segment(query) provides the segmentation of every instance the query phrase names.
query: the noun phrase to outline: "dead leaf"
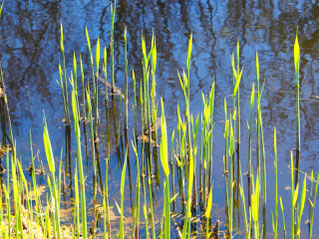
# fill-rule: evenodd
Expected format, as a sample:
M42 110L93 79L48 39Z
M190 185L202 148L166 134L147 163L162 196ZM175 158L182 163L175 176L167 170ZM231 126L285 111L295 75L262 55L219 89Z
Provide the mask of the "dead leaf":
M37 187L37 193L39 197L44 193L46 192L46 186L42 185L38 186ZM29 192L29 200L30 200L34 201L35 199L35 194L34 190L33 190Z

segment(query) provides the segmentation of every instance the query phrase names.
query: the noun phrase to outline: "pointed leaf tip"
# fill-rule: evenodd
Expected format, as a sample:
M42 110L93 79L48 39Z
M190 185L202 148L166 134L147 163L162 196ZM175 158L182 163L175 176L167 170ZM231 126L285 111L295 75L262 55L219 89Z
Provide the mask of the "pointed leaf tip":
M294 47L294 56L295 70L297 71L299 68L300 52L300 49L298 41L298 35L296 34L295 42Z

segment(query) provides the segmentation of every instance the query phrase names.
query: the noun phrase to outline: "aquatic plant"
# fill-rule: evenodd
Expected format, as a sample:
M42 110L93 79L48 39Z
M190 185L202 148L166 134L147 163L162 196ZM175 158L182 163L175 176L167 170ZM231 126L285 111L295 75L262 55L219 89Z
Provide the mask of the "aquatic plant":
M22 160L16 155L15 140L13 136L8 103L5 90L3 74L0 70L2 114L7 116L2 118L1 124L7 127L10 135L6 151L6 182L2 182L0 194L4 203L0 205L0 238L110 238L114 237L125 238L130 235L134 238L169 238L178 236L182 238L191 238L195 237L216 238L220 237L231 238L241 233L247 238L265 238L267 233L267 211L273 210L267 202L267 189L265 139L261 105L263 88L259 79L260 64L256 51L256 85L253 81L249 103L247 182L243 179L246 166L242 163L244 159L240 153L243 131L241 131L241 101L240 89L243 76L243 69L240 65L240 43L237 41L236 58L233 53L229 65L232 76L232 102L229 108L224 97L224 147L223 154L213 158L214 147L214 111L216 82L214 78L208 95L202 93L203 111L196 117L191 112L191 65L193 45L193 33L189 35L186 57L186 69L176 72L184 97L183 110L176 104L177 129L170 131L165 114L165 98L161 98L159 107L156 77L157 57L156 37L153 31L149 46L145 36L141 34L141 75L137 77L133 68L130 75L127 49L129 36L125 26L124 31L124 95L116 85L115 74L114 30L116 3L111 6L111 18L109 52L105 44L102 61L100 37L93 46L87 27L85 31L89 62L84 63L80 54L81 83L77 78L78 56L73 52L73 68L71 74L67 75L62 23L61 22L60 43L63 64L58 66L64 113L67 127L74 129L75 144L67 143L68 150L62 151L59 163L54 156L47 123L44 115L43 141L49 173L44 183L49 191L43 195L38 187L35 161L39 156L33 154L32 139L30 131L31 169L32 184L28 184L22 165ZM312 172L310 179L311 183L310 194L307 190L308 175L305 173L301 190L298 183L300 150L299 75L300 49L296 35L294 53L296 80L296 112L297 150L295 167L291 152L290 171L291 182L290 202L283 202L278 189L282 186L278 180L277 135L275 127L273 139L274 150L275 200L272 216L273 237L278 239L281 232L278 211L280 205L284 237L299 238L305 237L306 233L301 226L307 200L309 199L309 239L313 236L314 217L319 178L315 179ZM63 159L64 153L70 160L72 155L76 158L74 176L70 176L70 189L75 195L70 205L73 219L66 228L61 216L61 196L66 187ZM220 224L227 231L220 230L218 217L223 221L224 217L215 213L213 179L215 175L214 164L218 160L223 160L223 175L225 195L225 224ZM119 188L120 206L109 193L111 151L114 146L120 167ZM84 170L82 150L85 146L86 157L92 162L92 175ZM287 236L284 205L291 213L291 233ZM71 96L73 121L69 115L68 84L71 84ZM127 187L130 191L131 213L127 207ZM118 208L119 220L115 222L112 207ZM102 177L100 160L105 159L105 173ZM132 82L133 100L129 102L129 86ZM103 93L98 80L104 83L104 101L99 100ZM163 195L157 199L155 189L161 189ZM86 80L84 74L86 70L90 71L90 79ZM112 119L114 124L114 137L111 139ZM131 104L133 107L134 121L130 117ZM88 182L91 176L93 185L92 192ZM256 145L256 156L252 156L252 149ZM244 226L235 220L244 218ZM105 109L105 118L100 116L100 111ZM87 150L87 137L92 143ZM71 153L71 146L76 147L75 151ZM253 162L255 157L257 162L255 168ZM158 124L158 115L160 111L161 116ZM85 132L88 124L90 132ZM103 71L104 78L99 74ZM257 99L255 108L255 94ZM98 223L103 220L102 226ZM132 124L134 129L130 132Z

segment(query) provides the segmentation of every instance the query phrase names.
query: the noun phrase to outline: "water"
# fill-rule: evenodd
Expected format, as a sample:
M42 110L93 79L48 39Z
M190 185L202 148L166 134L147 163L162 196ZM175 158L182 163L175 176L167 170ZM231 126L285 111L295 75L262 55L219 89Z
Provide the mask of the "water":
M141 53L140 40L143 31L149 44L153 28L156 35L158 51L157 95L164 98L170 133L176 124L176 104L184 101L176 71L186 67L187 44L190 33L193 32L193 53L191 71L191 109L194 115L202 111L201 91L208 95L213 78L216 78L214 168L216 211L221 211L224 204L222 170L224 116L223 109L224 96L231 105L231 66L230 55L234 50L238 39L240 43L241 61L244 70L241 86L242 121L242 164L246 167L248 137L246 123L249 116L249 100L252 82L255 81L255 51L259 54L261 80L265 80L262 102L268 180L273 183L273 127L277 127L277 134L279 167L279 194L287 201L290 197L290 191L283 189L289 185L289 172L290 152L295 146L295 99L293 51L294 40L297 27L301 52L300 78L301 82L301 170L309 173L314 169L314 175L318 174L319 134L317 119L319 115L319 85L317 81L317 75L319 71L319 50L318 34L319 8L315 1L140 1L128 1L120 0L117 6L117 15L115 21L115 39L116 83L119 88L124 89L124 49L123 34L124 24L128 29L128 52L129 70L134 67L138 80L141 76ZM16 1L5 1L0 30L0 57L4 71L13 128L13 133L17 140L18 154L22 156L25 168L30 164L29 149L29 129L31 129L35 148L40 150L40 158L45 162L42 135L43 109L47 118L55 155L59 155L61 148L65 146L64 139L63 108L61 91L56 81L59 77L58 65L61 60L59 37L60 22L63 21L68 72L72 70L72 56L74 50L78 56L81 52L85 63L85 71L89 74L89 61L85 36L85 26L87 26L94 46L99 35L102 46L109 45L110 21L110 7L108 2L95 0L59 1ZM111 180L112 195L118 198L118 183L114 176L118 174L121 168L113 151ZM274 189L268 186L269 204ZM268 231L271 231L270 210L268 216ZM129 91L131 109L133 92ZM159 198L157 208L162 203Z

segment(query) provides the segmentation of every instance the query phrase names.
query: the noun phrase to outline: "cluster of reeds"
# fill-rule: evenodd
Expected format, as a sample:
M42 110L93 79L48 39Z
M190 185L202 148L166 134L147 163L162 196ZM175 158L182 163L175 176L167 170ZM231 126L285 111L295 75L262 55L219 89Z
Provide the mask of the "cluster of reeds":
M100 41L99 37L92 48L89 31L85 28L90 62L87 70L81 55L73 54L73 70L69 75L66 71L66 64L62 22L60 36L62 63L59 67L60 78L58 82L62 90L62 98L65 117L66 147L59 160L54 156L46 120L44 114L43 140L49 172L46 176L45 184L49 190L44 196L38 190L35 162L40 157L33 153L31 132L30 137L31 161L31 183L28 183L19 158L16 153L2 71L0 71L1 87L0 103L2 132L2 148L5 148L6 169L5 173L6 181L1 181L0 194L4 202L0 204L0 238L129 238L168 238L178 236L182 238L192 238L197 235L206 238L231 238L240 233L240 218L244 218L244 238L266 238L267 230L266 160L261 103L263 88L259 79L259 60L256 52L256 83L252 83L248 132L247 182L243 180L241 148L241 120L240 83L243 77L243 69L240 65L240 45L237 41L236 61L233 53L229 64L232 71L232 106L228 107L226 97L224 101L224 155L213 158L215 83L213 79L209 95L202 94L203 109L200 115L194 117L190 109L191 62L193 37L191 33L189 40L186 63L186 70L178 71L177 75L184 95L184 111L177 104L177 126L169 138L164 109L164 100L160 99L160 109L156 92L156 76L157 54L156 39L153 32L149 48L144 35L141 36L142 72L138 82L133 68L130 75L127 48L127 30L124 28L124 95L116 86L114 47L114 30L116 3L111 3L111 20L109 44L104 47L102 59ZM310 193L307 193L307 176L305 174L300 196L299 189L300 132L299 99L299 44L296 36L295 46L297 138L296 157L296 166L291 153L291 205L282 203L282 198L278 194L278 167L276 133L274 128L274 143L275 207L272 216L273 237L277 239L279 234L292 238L301 238L301 224L306 201L310 201L309 224L309 239L313 234L314 216L319 178L315 179L312 172ZM218 215L213 213L213 192L214 161L222 159L224 166L225 198L225 224L219 225ZM120 189L120 204L109 195L109 169L114 147L121 166ZM68 228L61 221L61 196L68 190L73 191L71 201L73 221ZM92 175L85 170L84 160L92 162L92 172L93 192L88 185L86 178ZM284 206L291 209L291 234L286 229ZM161 187L163 191L161 203L162 209L155 208L156 198L154 191ZM129 179L131 211L125 209L126 183ZM134 123L129 123L129 105L133 105ZM279 221L278 211L279 205L282 211L282 232L278 229ZM119 215L119 222L114 221L110 210L114 207ZM133 89L133 100L129 103L128 88L131 81ZM74 169L71 166L72 147L76 147ZM74 128L75 144L71 144L71 128ZM105 173L102 177L101 162L105 162ZM66 175L70 175L69 186L65 187ZM105 130L107 136L103 139L100 129ZM79 82L77 73L80 66L81 82ZM256 145L256 155L252 153L252 145ZM105 109L105 117L100 115L101 109ZM132 221L125 220L127 215L131 215ZM125 224L130 225L132 229L127 231ZM161 112L160 123L158 123L159 108ZM99 100L104 90L104 101ZM257 141L253 142L255 131ZM226 232L219 229L226 226ZM84 76L86 71L90 72L88 76ZM100 153L103 146L107 149Z

